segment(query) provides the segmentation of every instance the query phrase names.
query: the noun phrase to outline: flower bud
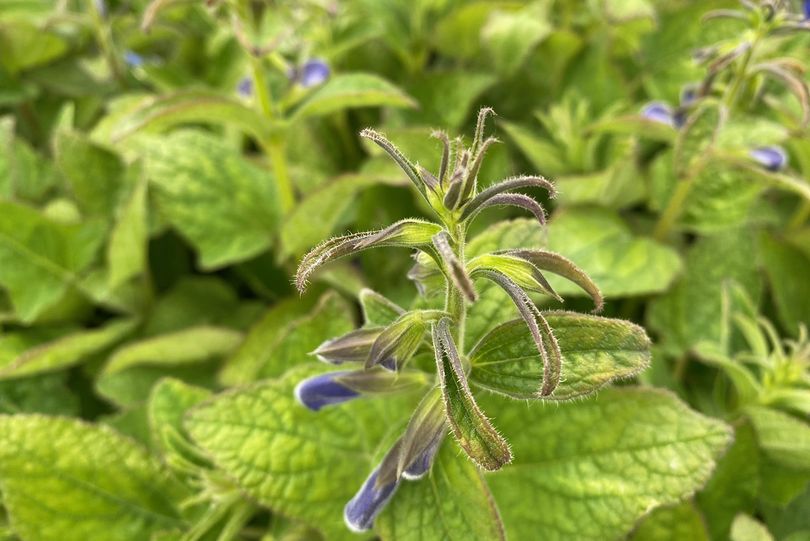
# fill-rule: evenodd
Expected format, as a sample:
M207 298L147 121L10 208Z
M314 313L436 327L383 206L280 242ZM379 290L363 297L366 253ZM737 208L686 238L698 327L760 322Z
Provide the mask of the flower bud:
M420 311L406 313L382 331L372 345L366 364L367 369L377 365L381 365L390 370L395 370L402 367L416 352L425 334L426 326Z
M351 373L347 371L340 371L338 372L332 372L311 377L300 382L295 388L294 393L298 402L311 410L316 411L320 410L322 407L341 403L360 396L360 393L350 388L339 381L340 377Z
M378 487L379 466L371 473L355 496L347 503L344 509L344 521L351 530L357 532L365 532L371 528L376 517L384 508L395 492L399 484L398 479Z
M775 172L782 170L787 166L788 161L788 157L784 149L778 146L767 146L754 149L749 152L750 157L760 164L768 171Z
M311 59L305 63L297 74L297 81L305 88L310 88L324 83L329 78L331 71L329 66L325 61L318 59Z
M341 364L345 362L364 362L368 357L371 350L372 346L384 329L378 327L363 328L352 331L340 337L328 340L321 344L313 353L321 361L332 364Z
M237 85L236 89L238 95L244 98L250 98L253 94L253 82L251 78L246 76L241 79Z
M666 124L674 127L675 125L672 109L669 105L663 102L657 101L656 102L652 102L644 106L641 112L641 115L649 120L660 123Z

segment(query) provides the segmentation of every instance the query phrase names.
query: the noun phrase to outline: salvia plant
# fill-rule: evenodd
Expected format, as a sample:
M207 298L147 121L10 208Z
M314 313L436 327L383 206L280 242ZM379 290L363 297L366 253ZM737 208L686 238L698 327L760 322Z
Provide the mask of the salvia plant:
M519 191L525 188L540 188L555 196L553 183L541 176L515 176L485 186L478 177L487 149L498 140L485 136L485 123L492 110L486 107L479 112L477 126L470 147L440 131L433 134L443 144L438 172L431 172L407 159L392 142L374 130L366 129L360 134L380 146L402 169L434 213L436 222L407 218L378 231L357 233L331 239L310 251L301 262L296 275L296 285L302 293L311 275L321 266L333 260L376 247L397 246L416 250L416 266L410 275L421 282L432 273L440 280L445 299L441 307L405 310L371 291L362 294L366 326L323 343L314 353L322 362L360 367L323 374L303 380L295 389L297 400L314 411L366 395L394 393L434 380L402 433L345 508L344 517L348 527L359 532L370 529L375 518L395 492L401 480L417 480L429 472L434 457L448 430L469 458L484 471L496 471L513 460L509 444L478 405L471 389L477 387L519 400L567 400L596 389L575 389L574 377L566 378L564 356L551 324L529 294L533 293L563 302L542 273L551 272L573 281L592 297L598 312L603 308L603 298L596 284L570 260L553 252L537 248L521 247L469 255L465 250L470 226L478 214L489 207L514 206L529 212L540 227L545 227L546 213L539 201ZM502 289L513 302L520 319L495 328L468 353L464 348L467 311L477 300L476 280L488 280ZM509 342L527 330L535 349L528 357L510 363L494 360L492 348L508 348ZM435 367L414 366L413 358L423 350L432 351Z

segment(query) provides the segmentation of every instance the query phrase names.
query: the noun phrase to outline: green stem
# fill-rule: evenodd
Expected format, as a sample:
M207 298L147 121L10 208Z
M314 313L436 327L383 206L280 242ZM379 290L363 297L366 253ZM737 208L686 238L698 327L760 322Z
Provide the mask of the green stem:
M466 326L466 303L464 298L448 277L447 284L445 302L445 311L450 314L455 324L457 348L460 355L464 355L464 345ZM451 237L456 245L456 255L460 262L464 263L464 254L465 234L463 226L455 224L447 224Z
M115 51L113 44L111 29L109 25L104 19L98 7L91 2L87 2L91 5L89 8L98 42L103 55L114 78L124 87L126 81L123 69Z
M810 201L803 200L787 224L787 231L794 231L802 227L810 216Z
M692 188L694 181L693 176L685 179L677 181L675 190L666 207L660 216L658 221L654 229L653 235L656 240L663 241L667 238L672 228L682 213L683 206Z

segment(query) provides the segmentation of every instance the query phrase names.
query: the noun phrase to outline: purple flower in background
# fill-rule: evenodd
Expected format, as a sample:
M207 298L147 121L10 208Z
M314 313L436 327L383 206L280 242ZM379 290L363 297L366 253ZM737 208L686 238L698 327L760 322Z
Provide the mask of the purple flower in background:
M325 61L318 59L311 59L304 64L297 72L295 78L300 85L306 88L310 88L322 84L329 78L331 71L329 66Z
M363 532L371 529L375 518L394 494L399 484L398 480L381 486L377 486L379 467L371 473L357 493L346 505L344 509L344 520L348 527L354 532Z
M124 52L123 59L126 64L131 67L138 67L144 65L144 58L140 55L130 50Z
M804 0L803 5L803 9L805 20L810 20L810 0Z
M253 95L253 82L251 78L246 76L241 79L237 85L236 89L238 94L243 97L248 98Z
M764 168L769 171L775 172L784 169L787 165L788 161L788 157L784 149L778 146L766 146L754 149L749 152L750 157L760 164Z
M672 126L676 125L672 109L668 104L658 101L648 103L642 108L641 115L649 120L665 124Z
M340 371L338 372L332 372L311 377L301 381L296 387L294 392L297 400L306 407L314 411L319 411L323 406L338 404L360 396L360 394L337 381L338 378L350 372Z

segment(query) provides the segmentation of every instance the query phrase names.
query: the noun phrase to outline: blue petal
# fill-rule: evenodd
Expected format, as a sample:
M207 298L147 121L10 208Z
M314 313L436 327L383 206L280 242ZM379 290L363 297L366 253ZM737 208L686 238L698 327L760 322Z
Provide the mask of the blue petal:
M126 64L132 67L137 67L143 65L145 59L140 55L132 51L125 51L123 57Z
M384 508L395 492L399 484L399 480L378 488L377 481L379 470L379 466L371 474L357 493L346 505L344 509L344 520L348 527L354 532L363 532L371 529L375 518Z
M314 411L318 411L324 406L342 403L360 396L359 393L339 383L335 378L348 374L349 372L343 371L338 372L332 372L308 378L300 382L296 387L294 393L296 398L302 405Z
M804 16L806 20L810 20L810 0L804 0L803 4L804 12Z
M650 120L666 124L671 126L675 126L672 110L670 106L663 102L651 102L642 108L641 115Z
M775 172L783 169L786 167L788 160L787 154L784 149L778 146L768 146L756 148L750 151L749 155L764 168L769 171Z
M313 87L321 84L329 78L331 72L329 66L323 60L314 59L306 62L300 71L299 78L299 83L306 88Z
M414 480L422 478L431 468L436 454L444 438L444 434L442 431L436 438L425 450L422 454L418 457L407 467L403 473L403 477L408 480Z
M249 77L243 77L237 85L237 92L240 96L245 97L251 97L253 93L253 80Z

